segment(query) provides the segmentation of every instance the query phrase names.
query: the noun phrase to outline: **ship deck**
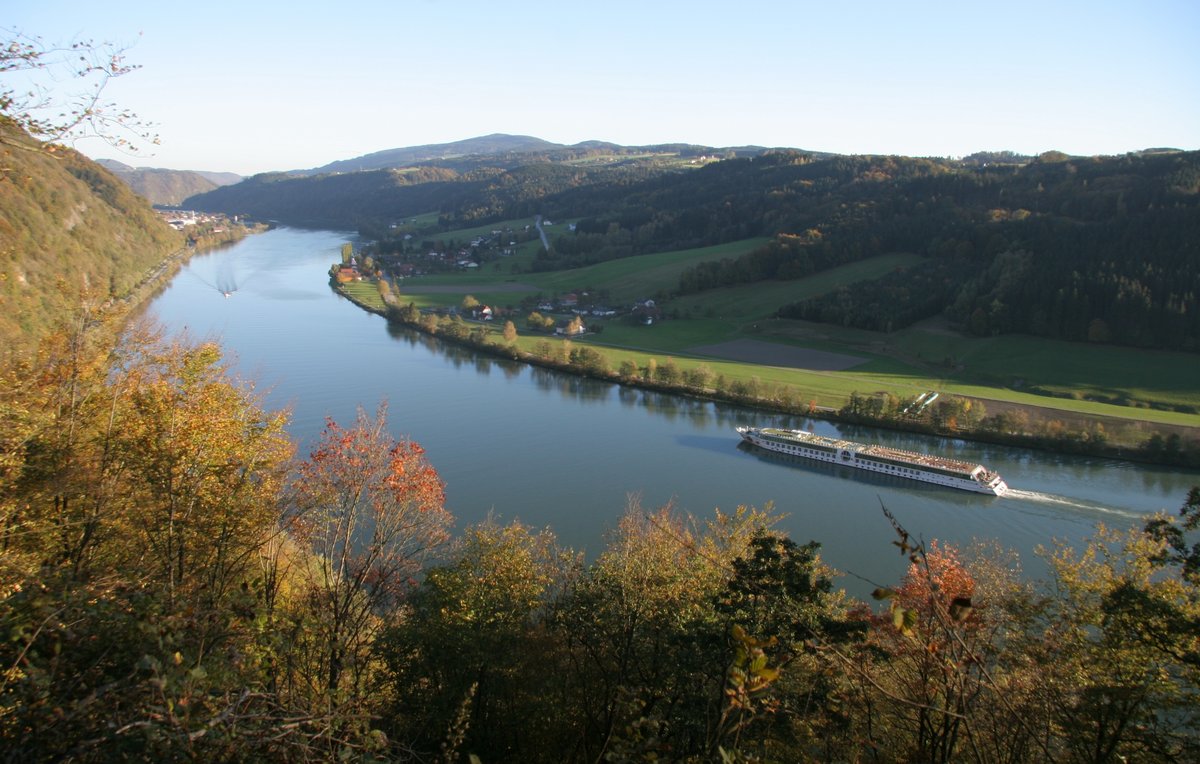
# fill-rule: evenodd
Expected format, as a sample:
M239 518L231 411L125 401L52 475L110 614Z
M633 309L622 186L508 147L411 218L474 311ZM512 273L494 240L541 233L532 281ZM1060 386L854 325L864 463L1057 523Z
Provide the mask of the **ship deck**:
M968 480L982 465L955 459L916 452L879 445L870 445L848 440L831 438L804 431L796 431L771 428L759 430L765 435L785 440L847 450L866 456L871 456L933 469L960 474Z

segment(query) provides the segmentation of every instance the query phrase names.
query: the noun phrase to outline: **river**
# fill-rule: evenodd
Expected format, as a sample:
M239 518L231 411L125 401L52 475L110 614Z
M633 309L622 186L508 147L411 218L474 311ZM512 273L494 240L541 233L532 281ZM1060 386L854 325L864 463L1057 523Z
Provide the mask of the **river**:
M1199 474L1111 460L1062 455L791 418L637 390L489 358L389 324L338 296L327 284L327 272L352 234L280 228L191 259L148 308L170 332L220 341L239 373L265 391L269 407L292 409L291 433L306 451L329 417L348 425L360 405L371 411L387 400L392 433L419 442L447 485L447 502L460 527L494 516L554 530L562 544L595 554L633 496L648 508L668 503L703 520L741 505L774 505L794 541L820 541L824 560L845 574L838 582L859 597L877 583L895 583L904 570L882 504L916 537L968 545L974 540L993 540L1017 553L1028 575L1045 572L1034 551L1057 540L1074 544L1091 534L1099 522L1118 527L1139 523L1156 511L1176 513ZM751 451L741 445L733 427L741 424L788 426L981 462L1000 472L1015 491L999 498Z

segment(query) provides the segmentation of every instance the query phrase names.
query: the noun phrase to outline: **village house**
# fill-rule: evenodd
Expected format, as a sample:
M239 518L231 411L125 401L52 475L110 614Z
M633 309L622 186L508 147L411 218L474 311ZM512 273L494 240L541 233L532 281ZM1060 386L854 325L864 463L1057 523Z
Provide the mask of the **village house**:
M362 281L362 276L356 268L349 266L343 266L338 271L335 278L338 283L348 283L354 281Z
M661 310L651 298L644 301L636 303L633 308L632 313L634 320L641 324L649 326L661 319Z
M563 322L555 328L555 334L563 336L576 336L587 332L586 327L582 320L573 319L568 322Z

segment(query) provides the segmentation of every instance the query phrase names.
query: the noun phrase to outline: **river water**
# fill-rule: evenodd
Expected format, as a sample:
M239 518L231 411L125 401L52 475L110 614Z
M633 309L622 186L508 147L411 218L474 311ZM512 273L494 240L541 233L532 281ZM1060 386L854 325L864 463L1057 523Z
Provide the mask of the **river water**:
M824 559L844 574L839 583L860 596L877 583L895 583L904 570L883 505L916 537L969 545L974 540L993 540L1017 553L1027 575L1045 573L1034 551L1057 541L1076 544L1102 523L1112 526L1139 524L1154 511L1176 512L1199 474L1104 459L1060 455L777 416L576 378L476 354L391 325L340 297L327 286L328 269L352 234L280 228L192 259L149 307L170 332L220 341L240 373L266 392L269 407L292 409L291 433L306 453L328 417L349 425L360 406L371 411L387 400L392 433L419 442L447 485L447 503L461 527L489 516L554 529L561 543L595 555L633 496L647 509L668 503L703 520L741 505L774 506L794 541L820 541ZM821 433L978 461L1001 473L1015 491L999 498L757 452L742 446L733 428L740 424L806 427Z

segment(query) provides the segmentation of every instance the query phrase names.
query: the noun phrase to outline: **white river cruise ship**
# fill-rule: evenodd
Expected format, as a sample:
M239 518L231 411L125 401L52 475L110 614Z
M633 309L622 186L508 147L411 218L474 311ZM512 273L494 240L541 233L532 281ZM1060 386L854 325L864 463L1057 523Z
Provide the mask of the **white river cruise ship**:
M1000 475L979 464L871 444L865 444L822 436L807 431L770 428L743 427L735 428L746 442L767 450L960 489L999 496L1003 496L1008 490L1008 486Z

